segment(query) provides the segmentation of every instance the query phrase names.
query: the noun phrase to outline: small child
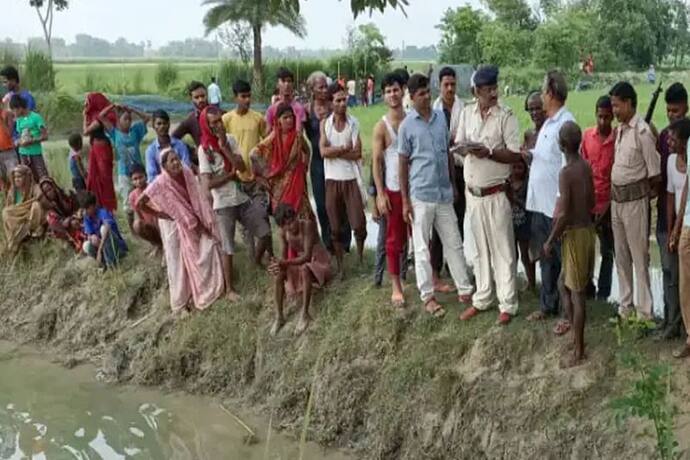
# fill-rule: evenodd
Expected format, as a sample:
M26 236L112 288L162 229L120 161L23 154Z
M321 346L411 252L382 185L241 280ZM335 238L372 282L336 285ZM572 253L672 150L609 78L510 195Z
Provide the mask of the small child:
M528 281L528 286L530 290L535 290L536 286L535 275L535 264L530 259L529 251L531 215L526 209L526 205L528 178L528 169L526 161L523 158L521 161L512 164L512 169L510 181L512 196L512 214L514 233L516 244Z
M128 198L130 209L135 210L134 218L131 229L133 234L150 243L155 249L157 254L162 254L162 242L157 217L138 208L137 203L147 186L147 179L145 169L139 165L132 165L130 178L133 188Z
M112 213L104 208L98 206L95 195L89 192L83 192L79 198L80 207L83 212L83 230L87 238L83 245L83 251L88 255L95 258L100 265L106 269L115 267L121 258L127 254L128 248L121 234L117 223Z
M74 190L78 192L81 191L86 190L86 171L83 164L81 155L83 147L83 140L81 134L77 133L72 133L68 139L68 144L70 147L70 151L68 160L70 172L72 176L72 182Z
M580 147L582 136L580 128L571 120L562 125L559 134L559 144L561 151L565 153L566 164L559 173L559 189L560 193L551 233L543 248L544 255L549 256L556 241L562 237L561 247L562 271L558 283L561 301L565 311L567 320L572 324L574 351L570 358L562 362L562 367L572 367L581 364L586 358L584 348L584 330L586 310L586 291L594 270L596 236L591 211L595 203L593 177L589 164L580 155Z
M12 113L0 106L0 191L5 192L9 190L11 184L9 178L11 173L17 165L17 155L12 135L14 128L14 119Z
M29 110L27 102L22 96L16 94L10 98L10 106L15 118L15 127L19 137L15 142L15 146L18 148L21 163L29 167L32 171L36 184L43 177L49 175L47 169L43 156L42 142L48 140L48 133L46 125L42 117L37 113Z

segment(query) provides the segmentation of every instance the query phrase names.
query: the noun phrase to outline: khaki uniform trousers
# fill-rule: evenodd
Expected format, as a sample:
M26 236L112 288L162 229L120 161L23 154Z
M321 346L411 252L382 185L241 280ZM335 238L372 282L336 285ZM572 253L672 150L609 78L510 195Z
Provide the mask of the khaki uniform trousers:
M614 237L615 259L619 283L619 289L620 313L624 314L636 305L638 314L651 320L653 303L652 299L649 268L649 201L646 197L641 199L624 203L612 202L611 207L612 228ZM637 303L634 302L633 290L634 280L637 293Z
M688 333L687 343L690 345L690 227L683 228L678 246L678 251L680 266L680 300L682 317L685 328Z

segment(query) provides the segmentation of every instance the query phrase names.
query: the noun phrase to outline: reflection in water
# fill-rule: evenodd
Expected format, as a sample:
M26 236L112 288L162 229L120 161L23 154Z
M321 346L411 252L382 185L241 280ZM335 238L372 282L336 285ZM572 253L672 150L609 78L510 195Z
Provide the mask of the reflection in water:
M105 385L94 381L91 370L85 367L69 371L45 361L28 351L14 349L0 341L0 460L30 459L35 460L69 459L82 460L100 459L109 460L140 459L168 460L245 459L296 459L299 455L298 443L271 432L269 447L264 444L246 445L244 441L246 433L210 399L177 394L165 395L155 391ZM336 452L325 453L318 446L308 445L304 459L346 459L346 455ZM265 424L248 417L248 422L256 428ZM261 439L267 439L266 429L256 429Z

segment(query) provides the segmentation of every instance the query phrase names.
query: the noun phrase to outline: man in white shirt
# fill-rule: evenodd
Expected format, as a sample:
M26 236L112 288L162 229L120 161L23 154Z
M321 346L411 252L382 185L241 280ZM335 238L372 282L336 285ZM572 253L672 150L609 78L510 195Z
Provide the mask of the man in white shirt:
M211 77L211 84L207 87L208 94L208 98L209 104L219 108L222 101L222 95L221 90L217 83L215 77Z
M356 96L356 81L353 79L349 79L346 84L347 88L347 94L348 96L347 101L347 105L348 107L352 107L356 106L357 101Z
M324 169L326 196L326 208L331 229L331 239L334 246L339 275L343 276L343 263L344 250L341 232L345 229L343 224L347 221L355 235L360 264L363 259L364 242L367 235L364 207L367 193L363 191L360 162L362 155L362 150L358 121L347 113L347 104L348 92L335 82L329 89L333 102L333 113L321 122L320 151L324 161Z
M566 121L575 121L574 117L565 106L568 93L567 83L563 75L556 71L551 71L546 74L542 90L542 97L547 118L539 132L531 160L526 207L527 211L532 212L530 251L533 260L538 258L541 272L540 303L540 310L530 315L527 320L543 320L550 316L558 316L560 309L558 284L561 268L560 246L556 244L548 257L541 255L541 249L550 234L559 191L559 174L564 162L564 158L558 142L560 129ZM569 330L570 324L565 320L558 323L555 330L558 335L564 334Z

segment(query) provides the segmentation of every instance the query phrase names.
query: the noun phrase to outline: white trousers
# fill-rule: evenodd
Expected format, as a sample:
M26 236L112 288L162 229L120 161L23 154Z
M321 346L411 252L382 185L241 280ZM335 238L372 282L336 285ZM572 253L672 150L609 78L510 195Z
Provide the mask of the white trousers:
M467 192L467 208L466 217L469 221L476 249L474 257L474 270L477 289L473 297L473 306L480 310L489 309L495 301L494 290L495 285L500 311L512 315L517 314L518 302L516 279L517 262L511 205L505 193L498 193L484 197L476 197Z
M423 302L430 300L434 295L432 272L430 261L429 243L433 227L436 230L441 240L444 250L444 255L459 295L466 295L472 293L473 287L469 280L467 264L464 256L463 243L458 227L457 218L452 203L445 204L429 203L412 199L413 213L414 213L412 229L415 258L415 269L417 284Z

